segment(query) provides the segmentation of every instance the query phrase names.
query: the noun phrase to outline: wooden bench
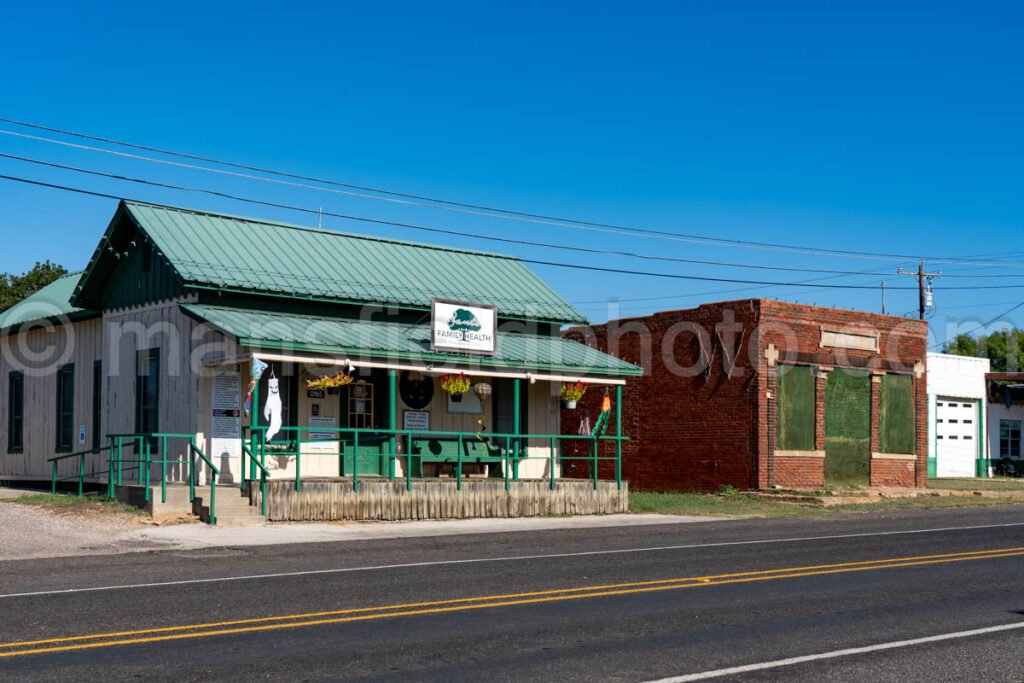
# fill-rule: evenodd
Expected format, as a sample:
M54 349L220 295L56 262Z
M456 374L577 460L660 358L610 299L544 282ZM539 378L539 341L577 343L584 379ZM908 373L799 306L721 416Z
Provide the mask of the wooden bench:
M406 449L413 477L423 477L423 463L452 465L457 467L459 460L459 437L412 437L409 441ZM488 465L501 465L504 461L504 449L492 446L470 434L462 438L462 461L464 474L466 465L472 465L486 474Z

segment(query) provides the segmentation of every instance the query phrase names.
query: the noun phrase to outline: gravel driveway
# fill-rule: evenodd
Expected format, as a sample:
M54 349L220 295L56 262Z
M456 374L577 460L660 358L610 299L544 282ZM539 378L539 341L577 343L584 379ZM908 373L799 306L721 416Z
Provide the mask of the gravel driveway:
M35 505L26 505L9 502L0 502L0 560L30 559L74 555L111 554L165 547L163 543L124 538L131 530L147 526L145 517L128 513L83 514L78 512L58 511Z

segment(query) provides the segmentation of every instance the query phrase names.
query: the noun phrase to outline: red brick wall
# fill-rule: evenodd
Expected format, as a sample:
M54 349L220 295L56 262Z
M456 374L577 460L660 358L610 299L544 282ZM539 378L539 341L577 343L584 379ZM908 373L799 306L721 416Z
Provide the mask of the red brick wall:
M779 361L818 365L826 369L839 367L867 369L879 373L889 372L914 375L916 362L924 363L927 351L927 325L923 321L860 312L770 301L761 301L762 351L770 343L788 350ZM902 480L910 481L903 486L925 486L927 449L926 382L923 376L915 379L916 405L917 463L910 462L911 472L909 480L901 473ZM848 349L821 348L821 327L852 332L873 331L879 334L878 353ZM878 384L871 385L871 451L878 452ZM871 485L893 485L876 483L891 480L892 461L880 466L877 477L874 471L877 461L872 461ZM819 449L824 449L824 389L822 385L816 408L822 440ZM784 480L771 480L766 472L760 479L760 486L772 485L793 486L797 485ZM770 401L769 421L774 425L774 401ZM763 451L762 467L767 467L767 451Z
M645 367L644 377L629 379L623 393L624 431L631 439L623 449L623 476L634 490L714 490L724 484L746 489L773 486L821 486L824 466L820 458L773 458L775 434L775 372L763 355L771 343L780 351L779 361L830 367L851 367L912 374L916 362L925 360L926 323L909 319L763 300L738 300L571 330L569 336ZM878 331L880 353L820 347L822 325L834 330ZM924 485L927 436L924 379L914 382L918 393L918 464L910 462L910 485ZM815 449L824 450L824 379L818 379ZM580 411L563 411L562 422L565 433L576 432ZM595 421L601 392L592 391L584 404ZM591 470L580 462L566 466L567 476L588 476ZM603 478L614 474L610 464L599 472ZM697 370L673 374L679 366Z
M630 438L623 450L623 477L629 481L631 490L715 490L724 483L742 489L756 488L756 424L758 379L745 358L751 341L749 332L744 336L742 352L734 378L727 377L721 358L721 349L715 344L715 358L707 372L701 370L701 350L694 327L680 328L677 323L693 323L703 329L707 339L714 339L716 323L721 323L724 309L710 306L694 310L664 313L641 319L649 333L649 353L643 353L643 337L632 330L629 320L590 328L593 332L585 335L579 330L570 331L569 335L638 364L645 363L644 377L628 379L623 392L624 432ZM733 307L736 319L750 330L757 316L754 301ZM562 410L563 432L574 433L579 423L580 411ZM601 392L593 388L584 402L592 423L596 418ZM588 476L590 469L578 462L567 465L568 476ZM686 368L697 367L690 376L680 377L668 370L673 363ZM602 478L611 472L610 464L600 471ZM609 346L609 329L614 343Z
M781 486L797 488L814 488L821 487L824 483L824 459L815 457L785 457L779 456L774 459L774 472L776 480Z
M916 483L916 471L920 470L921 466L915 467L915 462L902 460L886 460L874 459L871 465L871 486L890 487L915 487Z

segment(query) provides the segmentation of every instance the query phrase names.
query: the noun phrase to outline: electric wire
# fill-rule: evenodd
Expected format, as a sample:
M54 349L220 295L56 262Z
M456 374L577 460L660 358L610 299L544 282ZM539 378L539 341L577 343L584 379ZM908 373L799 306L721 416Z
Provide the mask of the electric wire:
M282 184L309 190L333 192L356 197L459 212L580 230L639 236L713 246L722 246L872 260L924 260L936 263L970 263L979 265L983 263L963 257L920 256L879 252L863 252L753 241L684 233L545 215L427 197L356 185L215 159L106 138L0 117L0 121L75 137L209 163L315 182L334 187L323 187L184 163L150 157L1 129L0 134L149 162L243 178L249 180ZM344 188L360 188L360 194ZM369 195L365 192L374 192L390 196ZM436 204L423 204L425 200Z
M639 252L611 249L604 249L509 238L437 227L402 223L400 227L430 231L474 239L486 240L518 245L604 255L619 256L645 260L750 269L839 275L874 276L886 269L881 268L870 271L858 271L812 268L805 268L729 262L656 255ZM378 222L380 220L362 216L329 212L273 202L223 192L206 188L174 184L109 172L18 155L0 152L0 157L12 160L116 180L180 191L199 193L239 201L306 213L314 213L363 222ZM949 277L974 278L1024 277L1024 273L1009 273L1011 274L951 275Z
M997 322L1022 307L1024 307L1024 301L1021 301L1009 309L987 321L978 325L967 332L958 333L956 337L963 336L969 336ZM931 349L943 347L957 337L945 339L943 342L934 344L929 347Z
M505 255L491 254L494 258L517 261L537 265L594 272L667 279L694 281L703 281L784 287L808 286L825 289L859 290L878 289L876 285L810 284L803 282L767 281L691 275L615 268L572 263L559 262ZM142 203L153 204L145 200L130 199L110 194L3 174L0 179L54 189L120 201L125 199ZM1023 285L983 285L943 287L944 290L1024 289ZM314 214L322 213L317 210L253 200L254 202ZM380 224L401 227L421 227L380 219L365 219ZM347 236L368 241L389 241L375 236L351 234ZM433 245L420 245L427 248L449 251L453 248ZM892 290L916 290L916 287L903 286L888 288ZM325 215L346 218L344 214L334 214L330 212L321 212Z
M530 264L595 272L610 273L666 279L674 279L692 281L702 281L786 287L805 286L805 282L790 282L738 279L643 271L559 262L505 255L493 254L494 258L517 261ZM0 179L41 187L119 201L123 199L143 203L152 204L152 202L122 197L116 195L14 176L0 174ZM832 284L811 285L818 288L835 289L876 289L873 285L867 286ZM945 289L959 289L1024 288L1024 285L953 287ZM417 227L396 222L379 219L366 219L376 223L399 227ZM382 238L366 235L349 235L350 237L372 241L388 241ZM316 214L318 210L298 207L293 210ZM273 203L254 200L259 203L280 208L290 208L285 205L277 205ZM421 245L425 248L444 250L452 250L448 247ZM891 289L917 289L909 286ZM334 216L335 214L323 211L323 215Z

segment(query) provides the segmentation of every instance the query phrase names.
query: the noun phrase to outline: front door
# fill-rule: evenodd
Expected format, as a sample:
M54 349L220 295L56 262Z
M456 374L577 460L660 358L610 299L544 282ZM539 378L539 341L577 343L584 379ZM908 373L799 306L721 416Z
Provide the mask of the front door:
M870 377L868 371L836 369L829 372L826 385L825 408L825 483L840 486L866 486L870 481Z
M388 425L388 378L386 369L361 369L356 372L356 381L340 389L340 402L341 424L351 429L386 429ZM389 435L370 432L360 432L358 448L353 437L347 435L342 447L343 453L342 464L343 476L351 476L357 464L359 476L380 475L386 471L385 456L390 447Z
M493 386L493 433L500 434L515 434L515 404L514 400L515 392L515 380L508 378L495 378ZM528 399L529 387L527 382L520 380L520 402L519 409L520 415L519 434L527 434ZM514 445L511 439L499 437L493 440L494 445L510 451ZM490 471L491 476L504 476L500 466L491 466ZM522 439L521 458L526 456L525 449L526 441ZM514 463L511 474L518 475L518 463Z

